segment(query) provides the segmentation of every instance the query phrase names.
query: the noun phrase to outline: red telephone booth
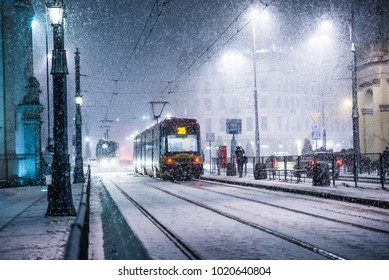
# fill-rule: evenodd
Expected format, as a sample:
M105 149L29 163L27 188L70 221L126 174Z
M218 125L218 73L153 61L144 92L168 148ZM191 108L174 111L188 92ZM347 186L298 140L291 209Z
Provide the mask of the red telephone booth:
M219 156L220 164L220 168L226 168L227 166L227 146L219 146Z

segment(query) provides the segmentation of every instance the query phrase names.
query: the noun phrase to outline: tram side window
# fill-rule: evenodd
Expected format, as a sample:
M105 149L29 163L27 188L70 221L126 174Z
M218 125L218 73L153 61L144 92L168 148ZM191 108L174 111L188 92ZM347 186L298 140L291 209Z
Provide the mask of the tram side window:
M165 154L165 137L161 137L160 146L160 154Z

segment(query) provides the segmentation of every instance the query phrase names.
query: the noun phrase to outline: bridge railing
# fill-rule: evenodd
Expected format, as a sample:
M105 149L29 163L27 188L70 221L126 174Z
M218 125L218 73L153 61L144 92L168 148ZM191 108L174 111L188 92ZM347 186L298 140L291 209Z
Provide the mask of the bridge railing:
M89 252L89 225L90 203L91 174L90 164L88 166L86 176L86 180L83 186L81 195L80 202L76 218L74 222L71 226L70 234L65 251L65 260L87 260Z

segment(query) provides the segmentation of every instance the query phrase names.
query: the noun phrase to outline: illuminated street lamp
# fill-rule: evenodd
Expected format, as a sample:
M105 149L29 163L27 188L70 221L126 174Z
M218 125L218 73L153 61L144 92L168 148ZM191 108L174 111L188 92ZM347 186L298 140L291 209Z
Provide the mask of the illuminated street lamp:
M84 183L85 181L83 168L82 147L82 120L81 111L82 99L80 87L80 53L77 48L75 55L75 68L76 66L75 73L76 91L75 95L76 107L75 126L76 130L76 136L75 140L76 152L75 165L73 175L74 180L73 183Z
M48 189L48 208L46 214L48 216L71 216L75 215L75 209L73 203L70 178L70 169L68 149L67 104L67 83L66 76L68 73L66 57L66 51L64 50L63 5L63 0L56 0L46 4L49 12L51 23L53 27L53 42L54 48L52 54L52 65L51 74L53 77L53 95L54 125L53 129L54 149L52 169L52 184Z
M354 181L355 185L357 188L358 176L358 171L359 173L361 155L360 154L360 147L359 124L359 114L357 92L357 74L356 51L355 42L354 25L354 5L351 13L350 32L351 49L352 57L352 115L353 137L354 167L353 165Z

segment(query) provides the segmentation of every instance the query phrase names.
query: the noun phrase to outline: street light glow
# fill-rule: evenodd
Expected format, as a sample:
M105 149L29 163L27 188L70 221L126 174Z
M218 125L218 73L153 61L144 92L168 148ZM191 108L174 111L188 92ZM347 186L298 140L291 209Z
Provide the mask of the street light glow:
M35 19L34 18L31 22L31 27L34 29L39 25L37 20Z
M249 14L249 21L252 21L253 20L259 15L260 11L260 10L257 6L253 6L250 11Z
M63 8L61 4L55 3L51 3L53 4L48 4L48 9L50 17L50 22L51 20L52 25L60 25L62 24L63 12Z
M76 104L79 105L83 105L83 98L80 96L78 96L74 99L76 100Z
M328 34L331 30L333 26L332 22L329 20L324 20L321 24L319 30L320 33L326 33Z

